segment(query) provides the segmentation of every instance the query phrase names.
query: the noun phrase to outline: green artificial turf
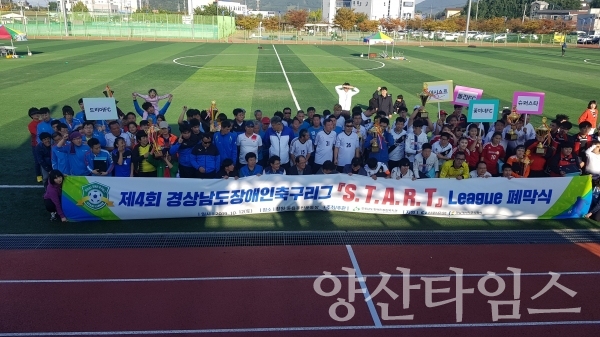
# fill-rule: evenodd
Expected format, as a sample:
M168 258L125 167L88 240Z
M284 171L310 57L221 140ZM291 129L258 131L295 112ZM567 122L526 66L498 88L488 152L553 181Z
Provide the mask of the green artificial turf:
M298 103L303 110L313 105L319 113L338 102L334 86L348 81L362 91L353 98L353 104L365 104L378 86L387 86L391 95L403 94L409 107L420 103L415 95L420 92L424 81L454 80L454 84L484 89L484 98L499 98L502 106L509 106L514 91L541 91L546 93L545 115L550 117L563 112L575 121L591 99L595 99L600 85L596 78L600 68L600 49L568 49L566 57L560 57L560 48L492 47L483 48L449 47L399 47L408 61L359 58L368 48L364 46L281 45L263 45L261 50L254 44L215 44L195 43L37 40L16 44L21 51L28 46L34 55L19 59L0 59L0 149L4 159L0 185L36 185L26 125L30 120L26 113L29 107L49 106L59 119L62 105L71 105L76 111L79 97L100 97L106 85L110 85L123 111L132 111L131 92L145 93L150 88L156 88L159 94L171 93L175 96L166 118L173 124L184 106L206 110L214 99L220 111L229 114L236 107L246 108L248 119L254 110L261 109L266 117L285 107L296 107L275 52L279 55ZM114 232L228 230L412 229L537 228L588 228L596 225L586 220L546 221L469 221L457 219L316 212L271 214L222 218L194 219L168 219L151 221L105 222L48 226L41 200L41 190L1 188L0 193L3 220L0 231L5 233L52 232ZM452 110L451 103L441 103L441 109ZM533 117L533 125L539 125L539 117ZM372 51L381 51L382 47L372 47ZM177 58L186 67L172 61Z

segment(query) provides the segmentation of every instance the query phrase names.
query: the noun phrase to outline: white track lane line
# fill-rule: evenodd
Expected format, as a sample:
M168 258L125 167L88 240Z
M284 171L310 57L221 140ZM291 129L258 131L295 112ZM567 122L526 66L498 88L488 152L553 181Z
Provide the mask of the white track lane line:
M374 305L370 294L365 281L366 281L362 274L356 258L353 251L351 245L346 245L347 250L349 255L352 262L355 273L360 285L372 318L376 328L380 328L382 325L376 309Z

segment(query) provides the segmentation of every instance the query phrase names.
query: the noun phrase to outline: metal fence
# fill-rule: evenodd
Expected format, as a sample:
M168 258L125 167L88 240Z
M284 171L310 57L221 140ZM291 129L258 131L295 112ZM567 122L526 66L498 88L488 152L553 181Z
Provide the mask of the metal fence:
M225 38L235 33L235 18L227 16L197 16L189 17L173 14L155 14L141 13L125 14L103 13L70 13L67 17L67 30L69 36L78 37L87 37L141 39L198 39L215 40ZM63 16L59 13L41 13L33 15L27 15L27 20L12 20L5 22L6 26L26 33L30 38L51 37L66 36Z

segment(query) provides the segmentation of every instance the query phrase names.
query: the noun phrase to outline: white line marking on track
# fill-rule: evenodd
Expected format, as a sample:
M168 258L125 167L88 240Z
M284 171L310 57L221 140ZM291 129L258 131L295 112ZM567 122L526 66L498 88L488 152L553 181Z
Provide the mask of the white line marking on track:
M294 279L315 279L324 275L265 275L263 276L237 276L193 277L169 278L118 278L96 279L30 279L0 280L0 284L25 284L48 283L107 283L130 282L192 282L215 281L233 281L256 280L271 280ZM465 277L482 277L489 274L456 274L410 274L410 278L431 277L454 277L458 276ZM600 275L600 271L593 271L585 272L556 272L562 276L591 276ZM519 276L550 276L549 272L541 273L532 272L534 273L524 273L516 274ZM513 273L496 273L497 276L504 277L513 277ZM346 274L333 274L329 277L346 278L350 277ZM367 274L362 277L378 278L382 276L379 274ZM402 277L402 274L392 274L391 277Z
M43 188L43 186L41 185L0 185L0 189L4 189L15 188L20 189L37 188Z
M297 110L300 110L301 109L296 97L294 93L291 85L285 70L278 53L274 45L272 45L279 62L280 65L284 76L288 85L289 88L293 99L296 106Z
M374 323L374 327L380 328L382 325L376 309L373 303L372 298L366 285L365 279L362 274L356 258L351 245L346 245L347 250L349 255L352 262L355 273L360 285L372 318Z
M526 327L549 326L580 325L599 325L600 321L596 320L588 321L556 321L534 322L516 322L494 323L459 323L437 324L418 324L396 325L385 325L380 327L370 326L331 326L297 327L261 328L214 329L176 330L141 330L119 331L85 331L63 332L36 332L14 333L0 333L0 337L26 337L49 336L100 336L123 335L153 335L176 334L197 334L220 333L249 333L272 332L316 331L345 331L352 330L409 329L472 328L491 327L489 328L504 327Z

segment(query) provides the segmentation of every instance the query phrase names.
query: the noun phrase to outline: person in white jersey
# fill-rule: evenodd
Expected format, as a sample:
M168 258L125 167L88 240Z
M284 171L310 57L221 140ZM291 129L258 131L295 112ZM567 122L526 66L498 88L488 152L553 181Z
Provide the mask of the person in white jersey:
M338 94L339 98L339 103L342 107L342 110L347 113L351 110L352 104L352 97L361 91L357 88L352 86L347 82L342 85L335 86L335 89Z
M315 163L313 169L313 173L316 173L321 167L325 161L333 159L333 148L337 134L333 131L334 123L332 119L326 119L324 122L324 129L318 133L315 139Z
M337 168L338 172L342 173L345 166L351 163L353 158L360 156L360 143L358 135L354 131L353 121L350 119L346 119L344 126L344 131L337 135L335 144L333 161Z

